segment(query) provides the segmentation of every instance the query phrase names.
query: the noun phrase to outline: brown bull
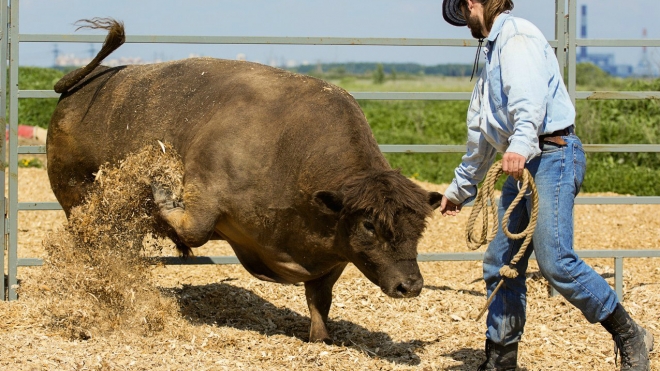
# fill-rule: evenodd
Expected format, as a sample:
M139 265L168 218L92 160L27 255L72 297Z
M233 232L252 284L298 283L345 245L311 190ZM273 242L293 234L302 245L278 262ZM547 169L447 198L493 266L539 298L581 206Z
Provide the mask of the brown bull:
M108 68L98 64L125 41L123 25L111 19L92 19L87 26L109 30L103 48L90 64L63 77L54 88L62 94L49 126L47 142L48 172L52 189L67 215L73 207L81 204L98 168L106 162L114 163L148 143L169 142L181 156L184 166L184 191L182 203L175 202L158 184L153 185L154 200L160 209L160 216L176 233L171 237L185 256L214 236L227 241L246 270L262 280L284 283L304 282L311 319L310 341L329 341L326 323L332 299L332 288L349 261L390 297L412 297L419 294L424 283L417 264L417 245L425 227L425 220L439 204L442 195L424 190L390 167L380 151L359 105L346 91L321 80L250 62L200 58L147 65L136 65Z

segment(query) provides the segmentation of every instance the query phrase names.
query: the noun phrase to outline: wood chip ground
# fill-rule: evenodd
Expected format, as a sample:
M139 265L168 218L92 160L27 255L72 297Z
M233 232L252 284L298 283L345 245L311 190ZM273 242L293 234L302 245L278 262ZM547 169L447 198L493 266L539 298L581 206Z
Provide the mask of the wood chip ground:
M193 266L165 266L152 269L153 284L175 304L162 329L149 334L121 328L83 340L64 336L49 324L51 315L39 310L53 304L74 312L76 305L45 295L53 286L43 278L44 267L19 268L21 295L18 301L0 302L0 370L405 370L474 370L483 359L484 319L477 322L473 318L485 302L485 291L481 277L482 263L470 262L420 262L426 285L420 297L398 301L388 297L350 265L335 287L329 326L335 345L306 343L309 321L303 286L264 283L252 277L239 265ZM612 340L599 324L590 324L563 297L549 297L547 284L533 261L528 272L528 319L519 354L520 370L615 370L615 361ZM658 249L660 245L660 205L578 205L575 209L576 249ZM624 260L624 304L631 314L660 340L660 262L656 257ZM58 229L66 221L62 211L20 211L19 216L19 257L44 257L43 239ZM464 230L469 212L467 208L457 218L445 218L435 213L420 245L420 252L466 252ZM22 167L19 171L19 201L53 201L46 170ZM588 263L613 285L614 263L612 259L588 259ZM223 242L214 242L195 250L195 255L226 255L232 252ZM660 354L652 352L652 370L660 370ZM445 185L422 184L429 190L444 191ZM44 303L46 297L56 302Z

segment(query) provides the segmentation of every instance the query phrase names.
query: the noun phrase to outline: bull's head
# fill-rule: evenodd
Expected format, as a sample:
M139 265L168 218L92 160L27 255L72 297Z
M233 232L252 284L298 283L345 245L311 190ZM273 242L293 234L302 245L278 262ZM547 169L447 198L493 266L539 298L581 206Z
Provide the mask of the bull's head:
M344 185L340 191L319 191L314 194L314 200L323 212L337 214L338 220L335 245L367 278L377 285L389 296L398 298L418 296L422 288L423 280L417 262L417 245L426 225L425 220L440 203L442 195L436 192L427 192L396 171L387 171L353 178Z

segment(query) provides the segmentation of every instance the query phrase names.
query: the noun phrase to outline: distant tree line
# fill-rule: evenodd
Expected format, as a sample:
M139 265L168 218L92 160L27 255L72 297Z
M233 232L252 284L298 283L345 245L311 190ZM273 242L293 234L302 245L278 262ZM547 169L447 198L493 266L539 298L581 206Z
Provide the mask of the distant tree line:
M325 75L329 74L334 75L369 75L380 70L386 74L413 75L434 75L453 76L460 77L469 76L472 70L472 65L466 64L442 64L431 66L427 66L414 63L380 63L363 62L359 63L321 63L314 65L302 65L288 69L294 72L311 75Z

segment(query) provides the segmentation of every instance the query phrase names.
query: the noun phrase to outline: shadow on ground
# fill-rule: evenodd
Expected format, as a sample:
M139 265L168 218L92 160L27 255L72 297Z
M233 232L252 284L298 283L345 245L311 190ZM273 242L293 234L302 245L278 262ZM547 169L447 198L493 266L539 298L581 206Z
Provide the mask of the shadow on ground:
M180 288L163 289L177 300L183 318L196 325L224 326L242 330L256 331L267 336L280 334L296 338L302 341L308 341L310 318L288 309L275 306L249 290L221 282L204 285L185 285ZM373 332L363 327L348 321L336 321L328 320L328 328L334 345L353 348L365 353L372 357L380 358L396 364L418 365L421 361L416 352L423 350L426 346L439 340L427 342L417 340L395 343L388 334L381 332Z
M447 353L441 355L447 357L453 359L460 364L446 368L445 370L458 371L468 371L477 370L477 369L485 359L484 350L480 349L476 350L471 348L463 348ZM522 371L527 371L528 369L524 367L519 367L515 370Z
M484 296L484 293L476 290L468 290L456 289L449 286L424 285L424 289L430 290L433 291L447 291L460 292L468 295L475 296L479 297Z

